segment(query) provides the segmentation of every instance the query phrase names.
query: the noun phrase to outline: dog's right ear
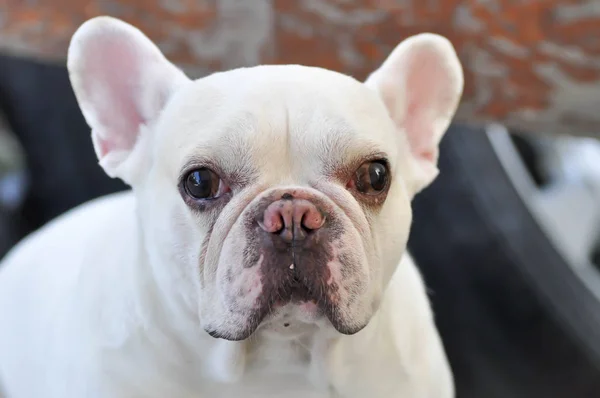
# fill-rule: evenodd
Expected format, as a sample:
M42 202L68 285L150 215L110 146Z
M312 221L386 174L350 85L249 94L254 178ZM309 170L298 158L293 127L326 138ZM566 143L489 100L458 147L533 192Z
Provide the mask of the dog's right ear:
M71 41L68 53L68 67L71 83L83 115L91 128L94 148L101 165L109 176L120 178L130 185L133 181L148 154L140 152L141 137L149 129L145 128L154 122L171 96L178 87L190 81L181 71L167 60L160 51L141 31L122 21L109 17L97 17L86 22L76 31Z

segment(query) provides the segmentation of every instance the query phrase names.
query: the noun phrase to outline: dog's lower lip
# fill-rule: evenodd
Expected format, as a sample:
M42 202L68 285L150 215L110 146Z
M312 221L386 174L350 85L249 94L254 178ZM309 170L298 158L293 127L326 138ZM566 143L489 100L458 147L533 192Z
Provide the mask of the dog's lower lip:
M294 282L289 289L288 292L289 302L295 303L305 301L310 301L314 299L310 290L302 283L298 280L295 279Z

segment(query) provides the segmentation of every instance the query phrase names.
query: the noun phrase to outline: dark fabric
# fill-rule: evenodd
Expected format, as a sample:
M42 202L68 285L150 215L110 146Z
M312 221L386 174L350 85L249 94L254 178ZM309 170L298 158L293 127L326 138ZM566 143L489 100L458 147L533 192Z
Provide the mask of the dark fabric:
M52 66L10 57L0 57L0 106L5 113L12 129L17 136L24 149L27 161L30 184L27 196L19 214L13 216L0 224L10 224L11 233L0 233L0 239L4 236L14 236L18 238L42 225L64 212L88 200L109 193L125 189L125 185L118 180L110 179L98 165L91 142L90 131L81 114L70 85L66 68L62 66Z

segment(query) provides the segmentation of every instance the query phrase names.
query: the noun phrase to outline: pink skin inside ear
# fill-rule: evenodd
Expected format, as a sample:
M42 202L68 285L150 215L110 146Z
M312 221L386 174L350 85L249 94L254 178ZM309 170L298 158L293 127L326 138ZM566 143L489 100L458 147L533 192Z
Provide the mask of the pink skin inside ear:
M437 149L439 137L435 134L443 134L434 131L438 116L443 118L445 112L452 107L453 95L453 89L445 62L437 51L430 48L415 49L403 66L408 72L405 78L406 90L408 102L402 123L406 131L410 146L416 157L424 161L435 162L437 158Z
M128 150L135 144L140 124L144 122L139 111L135 96L143 94L141 88L137 86L140 79L141 63L145 60L127 39L106 31L102 37L97 37L84 47L85 54L81 54L81 58L85 63L82 68L83 84L83 89L92 104L95 116L99 126L96 130L97 136L97 151L101 157L114 150Z

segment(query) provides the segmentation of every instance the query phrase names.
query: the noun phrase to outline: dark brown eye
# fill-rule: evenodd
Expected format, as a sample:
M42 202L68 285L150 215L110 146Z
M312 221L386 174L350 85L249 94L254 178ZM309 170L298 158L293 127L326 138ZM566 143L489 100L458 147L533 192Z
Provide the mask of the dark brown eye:
M358 192L369 195L376 195L384 191L388 187L389 174L386 165L380 161L373 162L368 162L363 164L357 171L354 178L354 184Z
M212 171L206 168L199 168L188 173L183 182L186 193L195 199L213 199L219 196L221 193L222 182L218 175Z

